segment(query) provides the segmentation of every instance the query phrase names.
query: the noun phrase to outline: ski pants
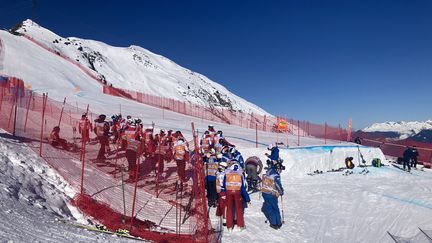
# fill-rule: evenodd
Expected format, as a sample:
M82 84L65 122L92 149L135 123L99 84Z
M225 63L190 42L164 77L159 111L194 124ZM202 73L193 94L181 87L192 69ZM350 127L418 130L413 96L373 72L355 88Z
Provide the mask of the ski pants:
M183 183L186 179L185 172L186 162L183 160L176 160L177 168L178 177Z
M160 176L163 173L164 169L164 156L161 154L156 154L155 163L157 163L157 168L158 166L157 172Z
M216 182L217 181L211 181L213 180L206 179L207 196L208 200L208 205L211 206L215 204L217 199Z
M416 158L412 158L411 161L411 167L417 168L416 167L418 159L415 157Z
M131 179L135 179L137 170L137 155L136 151L130 149L126 149L125 154L126 158L128 162L129 174L129 178Z
M105 151L106 151L105 149L108 144L109 141L107 136L99 136L98 139L100 144L100 148L97 156L98 159L105 158Z
M406 165L408 167L408 171L412 170L411 169L411 164L410 166L411 162L410 160L405 160L404 158L403 163L403 169L405 170Z
M219 194L218 201L218 205L216 211L216 216L226 218L225 212L226 204L226 192L220 192Z
M282 225L280 211L279 212L278 202L278 198L275 196L271 194L265 193L262 194L264 201L261 211L265 214L265 215L270 224L278 226Z
M226 200L226 225L228 229L232 229L234 227L233 210L235 210L236 217L237 221L237 226L240 227L245 227L245 225L243 215L243 205L242 201L243 201L240 191L226 191L227 195Z

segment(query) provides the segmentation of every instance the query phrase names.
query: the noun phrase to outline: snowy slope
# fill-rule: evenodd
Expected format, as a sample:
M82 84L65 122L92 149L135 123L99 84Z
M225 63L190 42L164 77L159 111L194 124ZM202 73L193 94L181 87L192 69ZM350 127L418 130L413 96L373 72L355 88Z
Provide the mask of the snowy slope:
M428 130L432 129L432 120L427 120L429 121L420 122L416 121L408 122L402 121L398 122L394 122L376 123L361 130L361 131L366 132L395 132L400 134L400 139L405 139L414 135L418 133L423 130Z
M137 242L130 240L120 239L111 235L97 234L62 223L60 220L85 222L83 216L73 207L69 205L69 199L75 195L74 189L58 175L56 171L51 168L21 140L14 139L9 135L0 129L0 242L112 242Z
M119 47L110 46L102 42L71 37L67 38L62 37L38 25L30 20L26 20L14 31L31 37L55 50L62 55L77 61L92 70L100 77L115 87L138 91L164 97L172 98L183 101L187 101L211 107L220 107L252 113L270 115L257 106L230 92L226 88L202 75L180 66L167 58L153 53L139 46ZM51 72L64 74L59 77L52 75L48 78L60 78L72 81L78 78L72 74L64 73L62 66L54 66ZM21 60L25 69L35 63L30 59L26 58ZM43 65L51 63L52 55L51 57L40 59L37 63ZM20 43L21 48L27 48L31 43L27 41ZM5 70L12 71L6 64ZM5 44L7 50L9 43ZM21 49L12 52L14 54Z

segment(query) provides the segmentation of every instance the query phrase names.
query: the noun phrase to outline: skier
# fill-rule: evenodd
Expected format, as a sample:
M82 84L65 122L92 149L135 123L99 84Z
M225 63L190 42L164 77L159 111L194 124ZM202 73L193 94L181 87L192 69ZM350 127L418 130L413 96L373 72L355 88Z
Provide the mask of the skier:
M189 149L187 145L182 137L179 137L175 143L174 146L174 152L173 157L176 162L177 166L177 171L179 178L182 182L187 182L185 172L186 163L189 159Z
M221 217L222 217L224 221L226 218L226 213L225 215L226 207L226 193L225 189L223 185L223 180L225 176L225 172L227 167L227 163L225 162L220 162L219 164L218 171L216 175L216 190L218 194L218 202L216 212L216 216Z
M276 170L274 166L270 166L265 174L262 179L262 186L261 190L264 201L261 211L263 212L267 219L270 223L270 227L275 228L273 229L278 229L282 226L281 217L278 205L278 197L283 195L284 191L280 180L280 176Z
M279 162L279 149L277 145L270 144L267 148L267 149L271 151L271 154L265 153L265 154L270 160L275 162Z
M205 131L202 138L200 142L201 153L204 155L208 153L213 146L212 139L210 134L209 131Z
M100 144L100 148L97 157L97 159L102 160L106 159L105 154L106 150L106 146L109 146L108 141L109 143L109 132L110 128L108 123L105 121L106 117L103 113L94 121L95 123L95 127L94 131Z
M157 163L157 171L158 179L163 179L162 172L163 174L164 168L164 161L166 153L167 147L167 143L166 134L164 129L161 129L159 133L155 137L156 146L155 155L155 163Z
M87 117L87 113L83 114L81 119L79 122L78 130L82 137L82 142L86 143L90 142L90 129L92 129L91 124L88 118Z
M49 144L50 144L54 147L60 146L65 150L69 150L69 148L68 144L66 140L61 138L60 137L59 132L60 134L60 127L56 126L55 126L50 134L49 139L48 138Z
M243 157L239 151L234 147L231 147L229 150L230 155L231 159L232 160L236 160L238 162L242 169L246 168L245 167L245 165Z
M209 207L216 207L217 194L216 187L216 174L218 170L219 162L214 149L211 149L208 154L204 156L203 160L205 164L205 180L207 192L208 204Z
M412 150L411 148L407 146L407 147L403 154L403 170L407 170L405 168L407 165L408 171L409 172L410 172L411 166L411 160L413 156L412 155Z
M239 165L235 162L226 173L224 177L223 186L226 191L226 224L228 231L232 231L234 224L233 212L235 209L235 214L237 221L237 225L242 231L245 227L243 215L243 201L249 204L250 199L248 194L244 185L244 177L241 169Z
M169 162L172 161L173 157L172 158L173 154L174 137L172 132L173 132L172 130L168 130L168 132L166 138L166 152L164 157L165 161Z
M248 192L251 191L255 192L259 190L258 189L257 185L261 179L258 175L260 174L263 168L263 165L260 159L256 156L252 156L247 159L245 163L246 167L246 172L247 176L246 180L248 185Z
M126 126L124 131L122 135L122 139L126 141L127 145L126 146L125 156L126 156L128 162L129 174L129 181L133 181L138 176L137 171L138 160L137 160L141 155L143 151L143 144L141 141L141 134L139 129L138 128L139 124L132 123L128 123Z
M416 167L418 161L418 158L419 154L417 148L416 150L416 146L413 146L412 150L411 148L411 167L417 168Z
M153 127L151 126L149 127L147 127L143 134L144 140L144 156L146 157L150 157L153 155L155 146L155 142L153 136Z

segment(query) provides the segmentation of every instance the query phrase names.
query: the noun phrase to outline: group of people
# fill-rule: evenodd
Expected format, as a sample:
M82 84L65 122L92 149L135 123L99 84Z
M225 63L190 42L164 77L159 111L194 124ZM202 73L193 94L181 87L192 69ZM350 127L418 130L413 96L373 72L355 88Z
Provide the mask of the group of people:
M213 125L209 125L202 137L200 143L200 149L204 164L206 192L209 207L216 207L216 216L224 218L224 224L230 232L236 225L239 230L245 229L244 212L251 200L249 194L250 193L261 191L264 200L262 211L273 229L279 229L282 225L281 217L278 205L278 198L283 195L283 188L280 179L280 175L281 161L279 157L279 150L277 146L270 145L268 149L272 152L269 154L265 153L268 158L267 162L266 173L261 177L259 176L264 168L260 159L256 156L252 156L245 160L242 155L232 143L228 142L224 136L222 131L215 131Z
M405 171L407 166L408 172L412 171L411 170L411 167L416 168L417 166L418 158L419 154L415 146L414 147L410 147L408 146L404 152L403 155L403 168Z
M221 130L216 131L213 125L208 125L208 129L202 135L199 145L199 152L202 157L205 179L206 194L208 202L208 206L216 208L216 215L223 218L228 229L232 231L235 225L240 229L245 229L244 210L251 201L248 193L261 192L264 200L262 211L273 229L279 229L282 225L278 204L278 198L283 195L283 189L280 179L281 166L282 161L279 157L279 150L277 145L269 145L270 154L265 154L268 158L265 168L258 156L252 156L245 160L234 144L230 143L224 136ZM128 115L125 119L120 115L114 115L109 122L106 116L102 114L92 123L84 113L78 125L78 131L81 135L83 144L90 143L90 133L93 131L100 146L96 160L102 161L106 159L107 154L111 153L110 143L115 144L117 151L123 151L128 163L129 181L135 181L139 176L137 169L141 158L151 166L159 180L164 179L164 164L171 161L175 161L180 182L187 182L185 167L193 151L189 151L189 145L181 131L177 131L160 129L158 133L154 134L154 126L145 127L140 119L134 119ZM55 128L53 132L59 139L59 129ZM267 170L261 178L260 175L263 169Z

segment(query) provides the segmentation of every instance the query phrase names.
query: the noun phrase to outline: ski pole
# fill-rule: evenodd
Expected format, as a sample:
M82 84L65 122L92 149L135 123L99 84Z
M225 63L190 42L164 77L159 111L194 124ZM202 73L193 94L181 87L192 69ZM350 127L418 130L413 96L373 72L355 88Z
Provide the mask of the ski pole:
M124 217L126 214L125 197L124 183L123 170L123 165L120 166L121 176L121 183L122 189L123 203L124 215L122 217L122 223L125 224L125 219Z
M284 217L284 209L283 196L279 197L281 198L281 204L282 218L282 224L285 224Z

